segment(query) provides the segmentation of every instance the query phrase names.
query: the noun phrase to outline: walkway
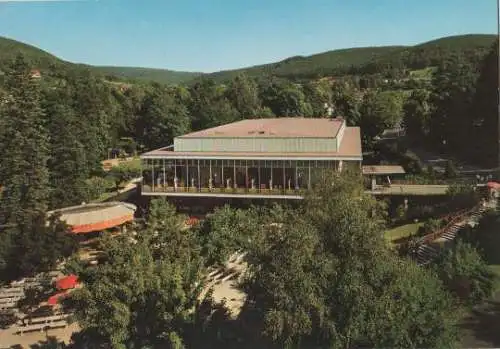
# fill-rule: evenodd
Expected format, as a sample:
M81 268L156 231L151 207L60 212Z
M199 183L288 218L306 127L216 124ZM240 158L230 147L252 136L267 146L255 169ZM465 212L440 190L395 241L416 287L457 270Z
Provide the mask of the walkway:
M496 200L491 200L484 206L479 206L475 209L457 217L448 224L443 230L429 234L423 238L424 242L417 248L416 255L417 265L422 266L427 265L437 258L441 251L451 246L452 245L457 234L462 228L464 226L468 224L473 225L477 224L483 215L488 211L496 208L497 202Z
M420 185L400 184L392 184L389 186L377 186L374 190L368 191L373 195L446 195L449 185L428 185L424 184Z

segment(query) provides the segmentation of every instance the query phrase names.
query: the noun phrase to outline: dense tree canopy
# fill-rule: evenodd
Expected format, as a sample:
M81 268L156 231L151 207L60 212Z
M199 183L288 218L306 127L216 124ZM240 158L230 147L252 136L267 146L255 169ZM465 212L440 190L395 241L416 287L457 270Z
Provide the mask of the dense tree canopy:
M41 102L41 95L39 83L31 78L30 69L22 57L18 56L6 80L6 85L10 92L7 102L0 107L0 122L3 127L0 132L0 144L5 153L1 161L2 173L1 177L2 191L0 195L0 253L0 281L6 281L16 277L52 268L62 258L71 254L75 248L67 234L68 228L56 218L51 219L48 225L46 214L50 197L50 176L48 165L50 154L49 132Z
M260 315L262 333L279 347L337 347L342 348L355 346L380 347L453 347L457 334L454 326L453 305L438 278L391 254L384 245L378 220L373 217L378 210L371 198L365 197L359 184L340 177L335 179L335 184L323 184L321 193L314 194L304 207L304 211L294 212L290 211L275 217L277 225L270 225L263 232L263 236L255 241L250 256L252 276L248 284L248 295L253 311Z

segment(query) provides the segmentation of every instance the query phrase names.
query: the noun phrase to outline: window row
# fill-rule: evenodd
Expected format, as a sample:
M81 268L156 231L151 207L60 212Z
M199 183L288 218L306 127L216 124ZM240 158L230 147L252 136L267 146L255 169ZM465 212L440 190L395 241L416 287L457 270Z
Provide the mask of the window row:
M227 160L185 159L142 159L142 167L162 166L171 167L175 166L180 167L184 166L201 167L210 167L208 166L217 167L245 167L278 168L291 168L300 167L323 168L336 168L338 161L326 160L299 161L293 160L276 160L272 161L268 160Z

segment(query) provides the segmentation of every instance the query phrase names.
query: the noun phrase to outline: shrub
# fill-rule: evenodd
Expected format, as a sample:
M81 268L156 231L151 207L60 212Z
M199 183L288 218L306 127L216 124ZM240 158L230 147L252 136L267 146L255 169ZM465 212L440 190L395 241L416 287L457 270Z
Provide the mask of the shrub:
M419 228L418 235L419 236L424 236L431 233L436 231L443 227L444 223L443 221L444 220L431 218L426 221L423 226Z
M126 162L121 164L118 166L113 166L107 175L114 177L116 182L119 183L129 181L134 178L140 177L141 173L141 169L140 165L135 162Z
M454 165L453 161L449 160L448 160L446 164L445 171L445 177L448 178L456 178L458 174L458 172L455 165Z
M114 179L110 178L97 177L93 177L86 180L87 191L85 192L87 193L86 197L86 201L90 201L94 200L98 198L110 190L114 189L116 185Z
M412 220L415 219L424 219L429 218L435 215L436 210L435 207L428 205L422 205L420 206L410 207L407 213L407 218Z
M453 184L449 186L447 193L449 210L453 210L470 208L478 204L480 200L479 194L478 193L473 186L465 184Z
M463 242L459 240L453 248L446 251L437 259L434 265L434 269L448 289L457 297L466 303L471 304L477 304L492 294L494 290L495 277L493 273L489 270L488 266L476 249L472 245Z

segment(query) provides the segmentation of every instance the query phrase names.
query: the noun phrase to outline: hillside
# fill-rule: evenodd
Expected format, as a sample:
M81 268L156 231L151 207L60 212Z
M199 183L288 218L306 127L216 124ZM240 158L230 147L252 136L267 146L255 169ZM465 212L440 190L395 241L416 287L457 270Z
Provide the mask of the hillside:
M388 69L403 69L416 70L439 65L443 60L455 55L460 54L470 57L483 57L488 51L496 39L496 35L480 34L471 34L442 38L413 46L393 46L350 48L330 51L309 56L299 56L291 57L279 62L254 66L240 69L223 71L207 74L148 68L104 66L91 66L66 62L38 48L13 40L0 37L0 72L8 60L12 59L19 52L23 53L33 64L43 71L52 66L62 66L71 69L89 68L98 75L130 80L155 81L161 83L184 83L195 81L201 76L212 78L219 82L224 82L241 73L257 78L269 76L275 76L290 79L314 79L325 76L336 76L350 74L372 74L379 73Z
M57 57L47 52L33 46L14 40L8 38L0 37L0 71L4 69L5 65L20 53L24 55L28 62L42 71L54 67L69 69L81 69L86 68L101 76L105 76L109 75L128 80L142 80L155 81L161 83L180 83L184 81L190 80L200 75L199 73L183 72L161 69L152 69L148 68L93 66L82 64L77 64L61 60Z
M209 77L219 81L228 80L240 73L244 73L250 76L256 77L268 75L280 76L288 78L299 77L320 77L331 73L346 72L353 66L362 66L374 60L391 53L399 52L405 48L404 46L384 46L378 47L350 48L330 51L309 56L299 56L288 58L283 61L234 70L230 70L213 73L206 75Z
M230 70L213 73L206 76L222 81L228 80L240 73L245 73L251 76L257 77L269 75L295 79L306 79L332 75L343 75L349 73L375 73L386 67L402 67L412 69L421 69L439 64L444 58L457 54L476 55L482 56L488 52L496 39L496 35L482 34L471 34L442 38L413 46L387 46L343 49L330 51L305 57L301 56L289 58L279 62L235 70Z
M10 61L14 59L19 53L23 54L30 63L42 69L47 69L53 65L57 65L68 64L51 54L36 47L14 40L2 37L0 37L0 71Z
M111 75L125 79L148 81L153 81L161 83L165 83L176 84L188 81L200 76L203 73L177 71L162 69L131 67L100 66L99 66L91 68L104 74Z

